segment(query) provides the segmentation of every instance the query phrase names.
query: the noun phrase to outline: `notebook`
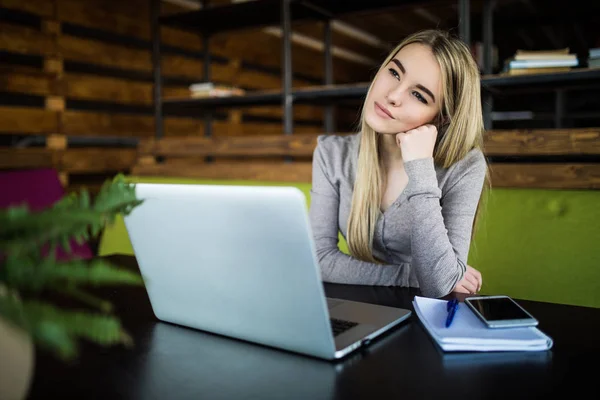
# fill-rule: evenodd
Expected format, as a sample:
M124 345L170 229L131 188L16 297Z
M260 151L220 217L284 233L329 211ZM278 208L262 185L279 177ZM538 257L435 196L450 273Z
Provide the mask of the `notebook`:
M541 351L550 349L554 341L548 336L535 327L528 327L504 329L493 329L489 328L473 314L471 310L463 302L459 305L451 326L446 329L445 324L447 315L446 306L448 301L415 296L413 303L415 312L428 332L437 344L445 351Z

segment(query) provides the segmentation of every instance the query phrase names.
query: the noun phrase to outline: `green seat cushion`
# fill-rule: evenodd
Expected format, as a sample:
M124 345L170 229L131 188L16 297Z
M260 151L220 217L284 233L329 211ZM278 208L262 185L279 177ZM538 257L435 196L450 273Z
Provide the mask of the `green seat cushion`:
M505 294L516 298L585 306L600 307L600 253L598 244L600 237L600 191L517 189L493 189L490 193L470 253L469 264L483 272L483 294Z

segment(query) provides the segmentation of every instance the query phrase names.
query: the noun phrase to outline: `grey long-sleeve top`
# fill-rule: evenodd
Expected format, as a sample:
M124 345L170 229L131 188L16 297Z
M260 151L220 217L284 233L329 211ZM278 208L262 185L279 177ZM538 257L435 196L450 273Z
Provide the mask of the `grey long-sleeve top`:
M474 148L462 159L446 170L434 165L433 158L422 159L405 162L405 169L409 179L408 184L396 201L377 219L373 243L373 255L388 264L378 264L362 261L342 253L338 247L338 230L347 238L347 223L350 213L360 139L360 133L346 136L323 135L319 136L313 159L310 219L323 281L348 284L419 287L423 296L440 297L449 293L464 276L471 239L472 225L483 184L486 168L484 156L480 150Z

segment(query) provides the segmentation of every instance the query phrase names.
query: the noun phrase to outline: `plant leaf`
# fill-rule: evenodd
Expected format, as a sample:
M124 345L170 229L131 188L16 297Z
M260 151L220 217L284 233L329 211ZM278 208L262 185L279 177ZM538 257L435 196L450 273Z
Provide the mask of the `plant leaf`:
M26 256L10 256L7 260L5 267L0 272L0 277L10 287L26 291L38 292L45 287L70 284L72 285L87 284L94 286L111 285L141 285L143 281L140 275L131 271L117 267L105 260L95 259L91 261L77 260L62 262L56 262L52 257L41 260Z
M86 339L103 346L119 344L129 344L130 338L122 328L119 320L115 316L96 314L77 310L71 311L61 310L52 305L36 301L31 301L23 304L24 311L35 342L42 345L62 358L68 359L77 356L77 351L75 345L77 339Z

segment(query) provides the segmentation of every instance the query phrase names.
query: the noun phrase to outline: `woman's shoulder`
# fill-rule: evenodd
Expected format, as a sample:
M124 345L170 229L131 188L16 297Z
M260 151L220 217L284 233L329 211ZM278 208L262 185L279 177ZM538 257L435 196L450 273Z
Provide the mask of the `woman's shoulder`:
M331 178L344 178L349 179L353 176L358 153L358 147L360 140L360 134L352 134L342 135L327 134L318 136L314 157L314 161L321 164Z
M467 175L483 179L487 170L487 162L485 156L480 148L473 148L462 158L456 162L446 170L438 171L438 173L444 177L441 179L451 186L453 182L455 182Z
M480 148L472 148L466 155L463 159L457 162L463 169L469 169L474 168L480 170L485 168L487 164L484 154Z
M319 135L317 141L316 152L319 152L321 157L332 164L340 164L344 162L353 162L356 157L352 155L357 155L357 151L360 138L359 139L360 134L350 134L342 135L326 134L324 135Z
M345 153L353 150L358 142L359 138L359 134L348 134L342 135L328 134L324 134L317 137L317 148L323 149L328 151L328 153Z

